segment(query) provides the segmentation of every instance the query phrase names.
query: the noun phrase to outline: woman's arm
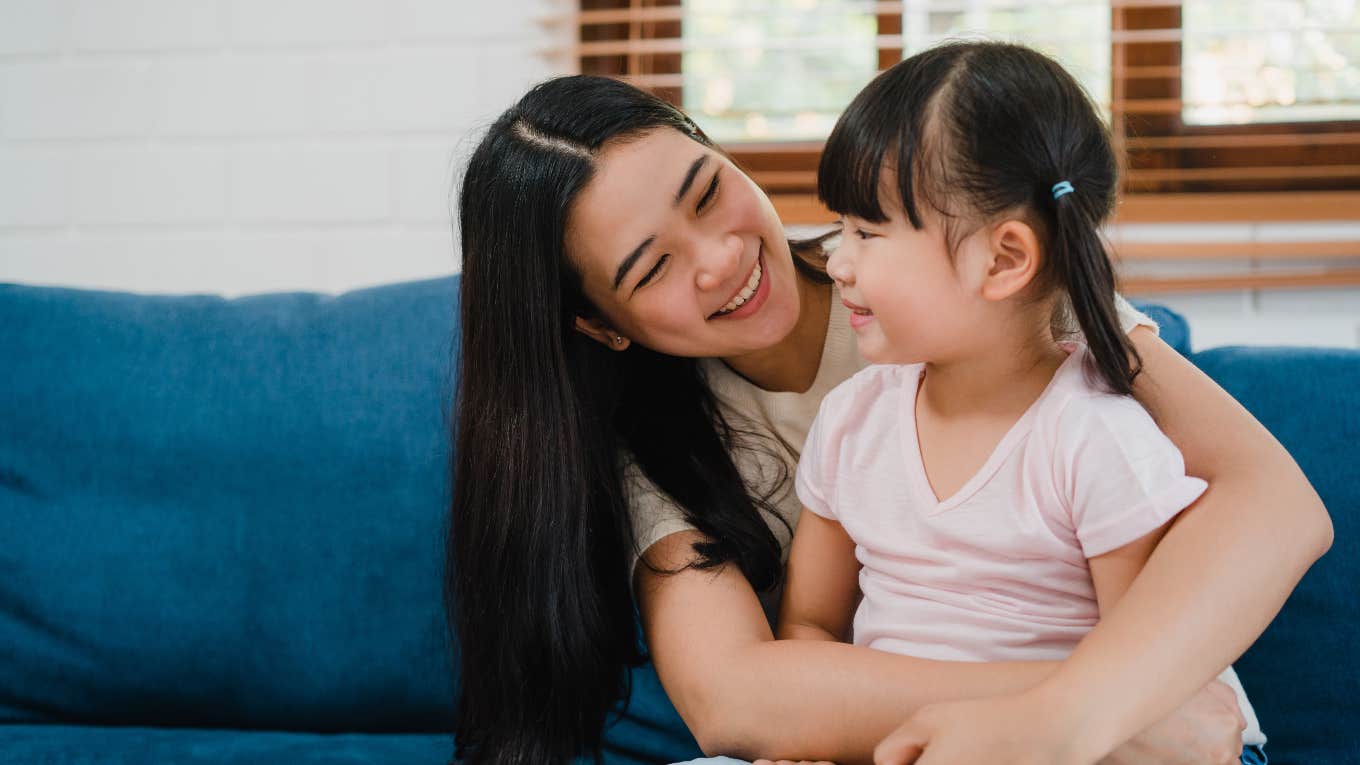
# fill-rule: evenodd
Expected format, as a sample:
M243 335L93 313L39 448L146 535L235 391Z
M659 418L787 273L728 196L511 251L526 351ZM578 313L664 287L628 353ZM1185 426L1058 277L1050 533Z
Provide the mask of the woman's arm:
M755 593L735 565L708 571L688 570L672 575L658 574L639 564L634 578L644 628L654 665L668 695L705 752L754 759L832 760L843 765L870 761L873 747L913 711L926 703L1018 692L1033 686L1054 669L1051 663L986 664L924 660L833 642L799 640L775 641ZM702 538L696 531L668 535L648 549L643 558L661 570L680 568L695 557L691 545Z
M1130 334L1145 364L1135 383L1135 395L1184 455L1187 473L1207 480L1210 489L1179 515L1123 598L1051 677L1031 694L1079 737L1084 762L1098 759L1181 704L1245 651L1269 623L1310 565L1330 547L1333 527L1319 497L1284 448L1249 413L1214 382L1148 330L1140 327Z
M859 594L858 585L859 564L855 555L855 545L841 525L803 508L790 548L777 629L778 639L804 639L849 642L854 613Z

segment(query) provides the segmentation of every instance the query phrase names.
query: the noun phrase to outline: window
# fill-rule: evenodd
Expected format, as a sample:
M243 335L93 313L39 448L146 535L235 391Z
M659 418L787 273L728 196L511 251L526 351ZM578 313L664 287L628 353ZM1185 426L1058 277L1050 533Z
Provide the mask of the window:
M1127 152L1126 191L1133 193L1323 190L1360 190L1360 0L898 0L894 2L830 0L581 0L579 61L583 72L620 76L655 91L690 111L699 123L738 157L759 183L773 194L811 194L820 143L844 103L878 70L944 38L978 35L1021 41L1052 53L1083 81L1095 99L1108 108L1114 140Z

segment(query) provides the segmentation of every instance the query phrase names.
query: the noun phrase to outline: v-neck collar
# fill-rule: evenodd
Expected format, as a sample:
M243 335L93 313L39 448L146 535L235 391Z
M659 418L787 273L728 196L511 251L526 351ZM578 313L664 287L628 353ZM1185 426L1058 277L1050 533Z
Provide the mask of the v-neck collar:
M898 429L902 435L902 445L908 471L916 493L927 513L933 515L947 511L968 500L987 484L1016 446L1020 444L1032 429L1033 421L1041 406L1057 387L1058 381L1066 375L1068 366L1079 362L1082 354L1077 346L1064 343L1063 347L1069 351L1068 357L1062 362L1040 394L1004 434L983 464L960 488L947 498L940 499L931 485L924 465L915 413L916 400L925 374L925 365L921 364L915 374L910 375L910 382L902 388L901 416L910 420Z

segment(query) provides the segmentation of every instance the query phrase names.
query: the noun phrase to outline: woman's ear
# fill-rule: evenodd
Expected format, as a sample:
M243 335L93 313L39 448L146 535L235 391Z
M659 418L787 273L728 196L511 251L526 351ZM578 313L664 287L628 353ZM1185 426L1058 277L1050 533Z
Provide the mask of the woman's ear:
M599 319L588 319L577 315L574 324L574 329L613 350L621 351L627 348L631 343L629 339L618 333Z
M1032 282L1039 270L1041 255L1038 238L1031 226L1021 220L1011 219L1002 222L994 227L989 236L989 259L982 285L982 294L985 299L996 301L1003 300L1021 291Z

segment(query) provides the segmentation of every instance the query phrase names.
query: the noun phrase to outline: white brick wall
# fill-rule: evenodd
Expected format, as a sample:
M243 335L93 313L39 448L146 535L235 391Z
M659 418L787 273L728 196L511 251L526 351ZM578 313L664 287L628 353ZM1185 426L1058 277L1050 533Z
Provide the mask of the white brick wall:
M454 173L484 125L533 83L570 65L535 54L564 42L537 18L573 9L572 0L0 0L0 280L159 292L198 291L237 294L284 289L334 290L454 272L459 263L452 237L450 202ZM1191 317L1198 347L1230 343L1312 343L1360 346L1360 290L1156 296ZM1265 241L1298 237L1360 239L1360 222L1128 227L1114 234L1127 240ZM1204 269L1193 262L1165 268Z
M459 267L451 228L451 181L482 127L537 80L565 70L564 63L537 54L559 43L537 19L573 8L572 0L119 0L0 0L0 280L156 292L198 291L237 294L280 289L332 290L451 273Z

